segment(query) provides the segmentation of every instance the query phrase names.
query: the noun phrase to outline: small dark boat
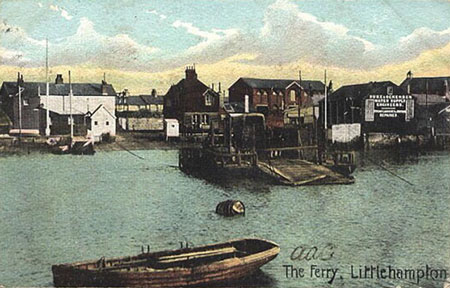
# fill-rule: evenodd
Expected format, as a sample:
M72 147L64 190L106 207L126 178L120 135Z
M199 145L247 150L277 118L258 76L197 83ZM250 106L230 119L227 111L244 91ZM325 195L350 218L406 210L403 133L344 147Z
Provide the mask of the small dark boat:
M217 213L224 216L226 216L245 215L245 206L243 202L238 200L225 200L227 201L220 202L216 207L216 213Z
M51 153L61 155L65 154L82 155L91 155L95 154L94 145L93 141L91 139L83 140L64 141L64 140L59 143L54 140L50 141L50 138L47 142Z
M183 287L226 282L242 278L251 274L263 265L275 258L280 250L279 246L273 242L267 240L247 238L193 248L185 248L158 252L144 253L134 256L115 258L103 258L96 260L66 264L54 265L52 267L54 285L58 287L127 287L132 286L155 287Z

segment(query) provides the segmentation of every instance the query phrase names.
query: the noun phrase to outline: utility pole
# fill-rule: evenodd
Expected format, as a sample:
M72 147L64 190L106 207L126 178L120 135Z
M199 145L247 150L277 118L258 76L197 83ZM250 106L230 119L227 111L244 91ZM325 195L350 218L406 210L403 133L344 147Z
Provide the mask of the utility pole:
M327 73L325 69L324 74L325 89L324 94L324 125L325 133L327 133L327 101Z
M48 53L48 37L46 40L46 105L45 103L46 109L46 124L45 135L48 136L50 135L50 123L49 104L49 72Z
M21 95L22 91L20 84L21 86L21 80L20 82L21 77L19 72L18 89L18 100L19 124L19 143L21 142L22 134L22 99Z
M74 131L73 123L72 106L72 97L73 95L71 79L71 73L69 69L69 85L70 89L69 94L69 101L70 119L70 136L71 142L73 141Z

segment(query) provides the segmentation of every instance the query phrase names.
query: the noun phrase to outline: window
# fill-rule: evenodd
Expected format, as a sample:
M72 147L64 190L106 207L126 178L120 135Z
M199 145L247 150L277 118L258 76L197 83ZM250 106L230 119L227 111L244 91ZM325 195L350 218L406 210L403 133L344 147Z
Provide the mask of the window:
M209 124L209 115L207 114L203 114L202 117L202 124Z
M387 94L389 95L393 95L393 87L392 86L388 86L387 89Z
M208 93L206 93L205 96L205 106L211 106L212 104L212 95L211 95Z
M97 126L98 125L98 121L94 121L94 125Z
M27 99L23 99L23 106L28 106L29 104L29 100Z
M296 102L296 91L294 90L290 90L290 102Z
M199 114L196 114L192 115L192 124L195 125L199 124L200 120L200 116Z
M106 121L106 126L109 126L109 121Z

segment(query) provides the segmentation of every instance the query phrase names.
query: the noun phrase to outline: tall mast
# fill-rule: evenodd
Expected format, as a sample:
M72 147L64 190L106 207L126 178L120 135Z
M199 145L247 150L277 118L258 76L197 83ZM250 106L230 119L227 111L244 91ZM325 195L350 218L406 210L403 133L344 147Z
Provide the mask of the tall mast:
M48 37L46 40L46 105L45 103L46 111L46 126L45 135L48 136L50 135L50 124L49 105L49 72L48 53Z
M327 89L327 73L325 69L324 74L325 89L324 94L324 127L325 131L327 131Z
M73 120L72 109L72 99L73 93L72 88L71 77L71 73L69 69L69 85L70 89L69 94L69 102L70 120L70 135L71 141L73 140L74 132Z
M21 80L20 82L21 76L19 72L18 75L18 101L19 107L18 105L19 119L19 142L21 141L22 135L22 99L21 95L22 91L20 84L21 86Z

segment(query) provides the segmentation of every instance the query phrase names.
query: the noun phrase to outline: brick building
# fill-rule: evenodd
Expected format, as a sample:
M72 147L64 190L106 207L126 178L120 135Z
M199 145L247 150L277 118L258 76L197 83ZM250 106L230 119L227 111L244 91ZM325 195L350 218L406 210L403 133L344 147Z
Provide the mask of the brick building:
M269 128L282 128L298 121L298 104L300 104L300 123L312 123L315 112L314 106L324 95L325 86L321 81L301 80L273 79L239 78L229 89L229 103L244 103L246 94L249 96L249 104L251 109L264 114Z
M176 84L171 86L164 98L164 118L169 119L177 119L180 124L180 128L181 132L188 133L204 132L209 130L212 126L219 122L220 98L220 93L209 87L199 80L196 72L195 67L187 67L185 71L185 78L181 80Z

